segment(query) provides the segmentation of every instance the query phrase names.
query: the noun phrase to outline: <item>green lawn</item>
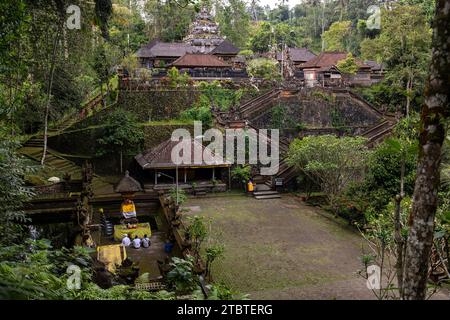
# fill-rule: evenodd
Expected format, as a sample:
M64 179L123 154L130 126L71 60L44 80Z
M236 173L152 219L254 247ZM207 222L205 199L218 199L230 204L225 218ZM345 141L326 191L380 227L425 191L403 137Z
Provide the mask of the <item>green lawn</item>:
M225 244L225 256L213 266L213 274L215 282L222 282L243 293L249 293L252 299L332 299L347 298L370 299L374 298L365 285L365 280L358 276L357 272L361 267L360 261L362 240L358 233L343 222L316 208L307 206L292 195L283 195L282 199L260 200L241 195L234 195L227 197L221 197L197 199L190 198L184 205L188 210L187 215L201 215L211 220L211 239Z

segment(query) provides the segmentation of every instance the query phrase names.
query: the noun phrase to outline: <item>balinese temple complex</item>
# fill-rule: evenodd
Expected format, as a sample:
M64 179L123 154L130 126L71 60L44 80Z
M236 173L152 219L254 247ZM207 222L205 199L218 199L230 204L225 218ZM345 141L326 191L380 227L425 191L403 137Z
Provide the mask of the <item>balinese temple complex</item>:
M229 79L244 79L249 77L246 71L246 58L239 55L240 49L220 34L219 26L206 8L202 8L190 26L188 35L180 42L167 43L156 39L141 47L136 54L143 68L153 69L153 78L166 77L168 69L174 67L187 74L196 80ZM350 77L343 75L337 67L338 62L347 57L347 52L323 52L317 56L307 48L287 48L273 56L283 68L283 73L286 78L293 78L299 80L306 86L328 86L359 85L366 86L380 81L383 77L383 71L380 65L373 61L366 63L356 59L359 68L356 74Z
M189 34L180 42L169 43L156 40L151 41L150 43L140 48L137 53L141 66L148 68L164 68L173 66L178 67L179 62L186 61L192 61L192 59L196 59L197 63L195 65L196 68L202 67L206 69L224 68L233 69L233 60L238 54L240 50L237 47L220 35L219 28L212 15L204 7L196 16L189 29ZM195 58L200 55L205 56L207 58ZM224 63L212 62L218 60L224 61ZM202 61L206 64L201 65ZM177 64L173 64L176 60Z

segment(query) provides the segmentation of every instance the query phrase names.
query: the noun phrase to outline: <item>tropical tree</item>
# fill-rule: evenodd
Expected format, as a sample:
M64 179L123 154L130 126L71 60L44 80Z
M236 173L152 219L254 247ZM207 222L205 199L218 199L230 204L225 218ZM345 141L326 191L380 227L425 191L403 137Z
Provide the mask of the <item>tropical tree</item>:
M97 47L93 59L92 66L97 74L99 81L100 89L103 99L104 106L106 106L106 98L110 92L110 80L115 72L114 67L118 64L120 60L120 56L116 50L108 44L104 42L104 44ZM106 96L103 96L103 86L106 85Z
M301 139L296 139L290 144L288 155L288 160L289 164L295 167L317 183L325 194L331 208L335 213L337 208L337 199L351 184L361 180L364 175L365 164L368 157L368 152L364 138L343 137L341 138L331 135L323 135L321 136L311 136Z
M380 35L373 39L365 39L361 44L361 53L364 58L378 61L384 63L387 71L386 80L391 86L395 86L402 89L402 93L405 100L405 113L409 115L411 107L411 102L422 93L423 86L430 57L430 52L431 30L421 9L415 6L404 6L395 4L391 10L383 9L381 16L382 29Z
M151 0L145 2L145 12L149 19L149 22L147 27L148 31L148 37L151 39L158 38L165 42L180 41L187 35L190 23L193 21L195 14L195 8L190 1L185 1L183 5L179 5L177 1L171 1Z
M246 9L246 3L242 0L227 0L226 2L222 1L218 1L216 9L217 15L216 19L219 22L221 34L223 35L235 45L240 48L244 48L246 46L250 33L250 15Z
M337 66L338 69L345 74L349 74L351 75L355 74L358 70L359 68L354 57L353 57L352 53L348 53L347 57L345 59L338 61Z
M247 71L251 77L264 79L268 80L272 80L279 79L281 76L278 63L275 59L262 58L258 58L248 61Z
M282 23L272 24L268 22L262 22L254 33L249 42L250 49L256 52L267 52L274 49L280 50L283 46L292 47L296 47L303 44L299 41L301 41L302 29L297 26L293 26L286 23Z
M17 154L15 150L19 145L12 137L0 131L0 231L13 237L13 233L9 231L18 223L28 221L22 211L23 203L28 200L33 196L33 191L25 186L24 177L32 171L32 168L28 162Z
M446 135L446 127L450 112L450 93L448 89L450 85L448 76L450 68L450 53L448 49L450 24L450 0L436 0L436 12L433 27L433 40L432 44L433 56L425 92L425 103L422 108L418 167L413 199L412 212L409 219L410 229L406 246L404 281L404 299L422 299L426 297L429 266L434 233L434 222L437 208L438 192L440 176L440 167L442 146Z
M97 139L98 148L97 151L97 156L102 156L108 154L118 154L120 162L120 172L123 172L123 156L124 152L137 152L140 148L144 138L143 128L138 123L137 118L134 114L119 108L110 114L105 121L105 127L104 132L101 138Z
M351 30L351 21L340 21L338 22L334 22L327 31L325 31L322 35L325 45L325 49L328 51L344 51L348 49L348 45L347 44L348 40Z

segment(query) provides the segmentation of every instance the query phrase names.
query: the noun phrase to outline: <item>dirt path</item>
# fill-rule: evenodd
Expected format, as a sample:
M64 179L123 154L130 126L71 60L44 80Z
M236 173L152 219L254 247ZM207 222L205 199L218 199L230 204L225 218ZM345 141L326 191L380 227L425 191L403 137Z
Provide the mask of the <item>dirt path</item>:
M374 299L373 294L367 288L363 279L356 274L361 267L360 259L363 240L353 229L316 208L305 205L292 196L284 195L281 199L267 200L257 200L244 196L222 197L198 199L189 199L185 206L191 209L188 215L202 215L212 220L212 232L213 238L225 244L225 257L214 266L214 277L216 282L224 282L242 293L249 293L251 299Z

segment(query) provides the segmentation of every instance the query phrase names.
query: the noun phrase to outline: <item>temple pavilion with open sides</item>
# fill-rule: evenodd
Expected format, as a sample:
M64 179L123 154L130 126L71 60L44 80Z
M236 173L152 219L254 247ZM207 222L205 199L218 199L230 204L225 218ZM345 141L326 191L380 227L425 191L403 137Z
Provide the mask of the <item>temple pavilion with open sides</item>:
M173 148L180 142L169 139L161 143L157 146L138 155L135 158L140 168L139 174L145 190L166 190L171 189L178 184L179 188L189 191L198 192L224 191L230 187L230 170L231 162L224 160L218 160L213 163L206 163L203 159L200 163L184 164L176 165L172 160L171 156ZM194 159L194 154L195 150L202 150L202 155L214 156L210 148L203 146L198 140L190 139L191 159Z

